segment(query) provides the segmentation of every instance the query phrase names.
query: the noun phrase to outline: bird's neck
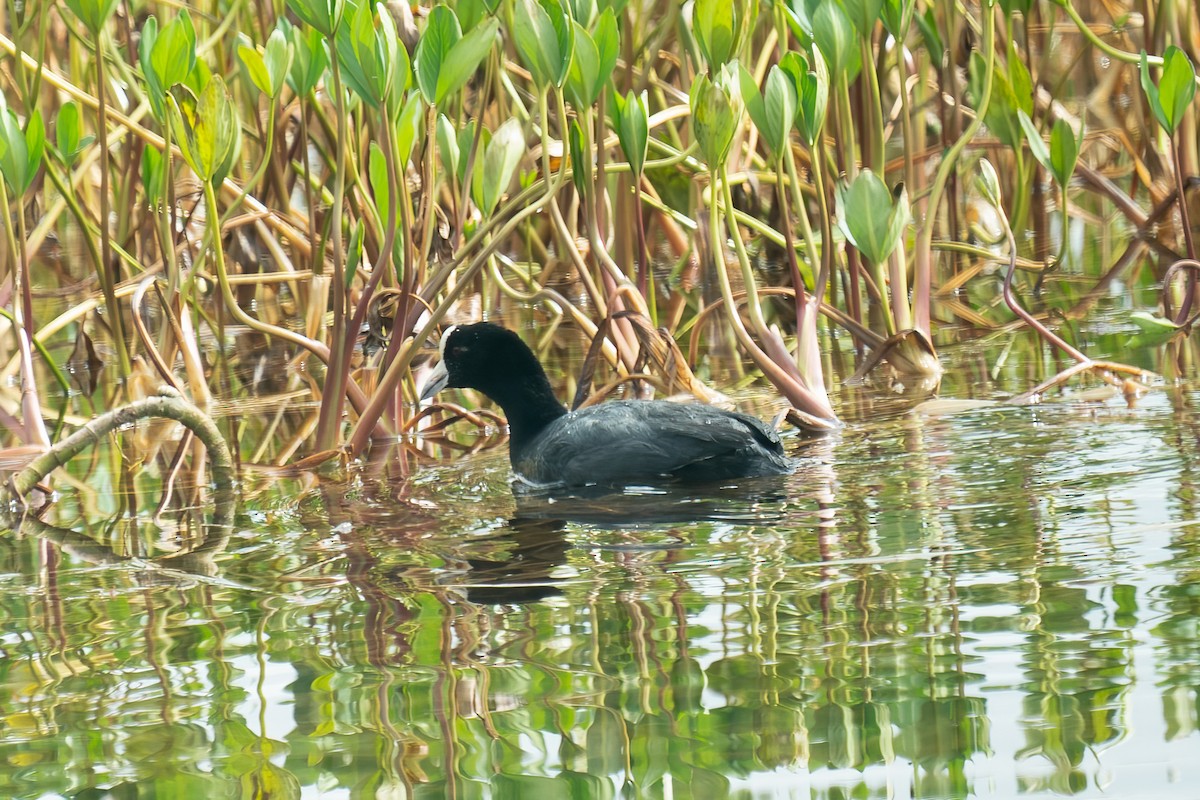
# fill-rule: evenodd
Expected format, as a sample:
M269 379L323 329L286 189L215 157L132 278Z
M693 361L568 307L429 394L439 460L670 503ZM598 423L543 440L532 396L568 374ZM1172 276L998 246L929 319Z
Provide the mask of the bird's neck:
M511 385L495 393L487 393L502 409L508 422L510 434L510 453L515 463L523 449L537 437L547 425L568 413L566 408L557 400L547 380L543 374L539 380L521 385Z

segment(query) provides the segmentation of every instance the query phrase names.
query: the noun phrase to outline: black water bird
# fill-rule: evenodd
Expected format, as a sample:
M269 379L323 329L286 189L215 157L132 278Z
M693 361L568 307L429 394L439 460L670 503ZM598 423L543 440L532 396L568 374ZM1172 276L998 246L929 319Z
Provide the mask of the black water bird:
M786 474L794 469L775 430L755 417L710 406L662 401L613 401L569 412L556 398L544 370L529 347L514 332L489 322L447 328L440 342L441 359L422 387L422 401L448 387L477 389L501 406L509 424L511 465L519 478L532 486L636 485L668 480L693 483Z

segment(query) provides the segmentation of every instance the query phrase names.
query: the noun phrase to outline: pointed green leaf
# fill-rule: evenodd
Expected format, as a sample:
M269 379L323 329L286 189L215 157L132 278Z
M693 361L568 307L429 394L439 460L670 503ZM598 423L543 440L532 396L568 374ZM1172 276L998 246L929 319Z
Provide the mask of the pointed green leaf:
M303 21L320 33L323 37L332 38L341 26L344 6L344 0L287 0L287 6Z
M828 2L822 4L813 16L813 39L827 62L831 74L837 74L848 68L851 60L851 52L854 48L854 29L852 23L838 3Z
M67 6L94 36L99 32L115 10L118 0L66 0Z
M569 145L572 170L572 179L578 193L582 196L589 191L587 185L588 170L584 168L584 159L590 157L583 152L583 133L577 119L572 119L569 128Z
M277 27L268 38L264 54L264 61L270 80L270 89L269 96L274 99L278 98L290 69L294 52L294 48L282 29Z
M592 94L592 89L596 84L599 71L599 54L597 46L589 33L577 23L572 23L575 29L574 44L574 54L566 85L567 96L576 108L582 110L592 105L596 99Z
M459 171L459 164L460 154L457 135L452 122L443 114L439 114L436 126L438 153L441 159L444 173L457 176L460 181L462 176Z
M171 23L165 26L154 42L150 52L150 62L162 87L166 89L184 81L193 68L196 60L196 35L190 15L184 7Z
M408 99L399 113L396 125L396 148L401 165L408 164L416 142L422 132L425 106L422 95L418 92L409 93Z
M846 14L861 36L869 36L873 30L875 24L879 19L883 0L844 0Z
M574 32L568 15L560 0L515 0L511 30L518 53L539 87L562 86L568 73L572 56Z
M1048 171L1052 171L1050 152L1044 140L1027 113L1022 109L1017 111L1019 123L1025 134L1026 140L1035 159Z
M526 149L526 145L520 122L512 117L495 131L484 158L484 168L483 205L481 210L485 216L490 215L511 182L521 158Z
M315 88L320 81L328 64L328 60L323 38L319 32L311 28L307 32L289 25L285 19L281 19L280 24L285 27L292 43L294 56L288 73L287 82L291 89L300 97L307 97Z
M1162 72L1158 87L1158 105L1162 113L1158 120L1172 137L1181 123L1186 112L1196 94L1196 75L1194 67L1186 53L1172 44L1164 51Z
M451 49L439 73L436 94L439 104L459 91L476 71L493 47L499 27L499 21L493 17L482 22L460 39Z
M734 57L737 43L738 19L733 0L696 0L693 10L692 26L696 42L712 74Z
M368 163L368 175L376 211L381 222L385 224L388 218L390 198L390 185L385 154L376 142L372 141L370 145Z
M598 18L593 36L599 56L598 70L596 82L592 87L593 103L610 79L614 70L620 46L620 36L617 23L612 8L605 8Z
M439 104L438 87L440 74L452 48L462 37L460 25L455 13L448 6L438 5L431 9L424 32L421 37L414 57L417 85L428 104Z
M270 96L271 88L271 79L262 55L254 48L245 44L239 44L238 50L239 57L246 69L248 76L255 87L265 95Z
M1050 154L1051 172L1059 186L1064 188L1068 185L1076 164L1083 136L1082 125L1078 135L1066 120L1060 118L1055 121L1050 138Z
M82 126L79 109L75 101L68 101L60 107L55 124L56 128L56 143L58 151L64 161L69 167L79 152Z
M646 93L636 94L631 90L626 96L622 97L618 94L614 94L614 102L616 107L618 120L617 131L620 144L635 176L640 176L643 170L648 147L648 131L649 125Z
M894 197L881 179L868 169L864 169L848 187L844 187L839 191L838 224L846 237L870 263L879 264L885 261L897 245L910 216L903 191L899 200Z
M731 74L730 65L726 65L716 82L709 80L707 75L702 74L694 81L690 96L690 116L693 132L710 169L719 169L725 162L742 111L736 92L736 78Z

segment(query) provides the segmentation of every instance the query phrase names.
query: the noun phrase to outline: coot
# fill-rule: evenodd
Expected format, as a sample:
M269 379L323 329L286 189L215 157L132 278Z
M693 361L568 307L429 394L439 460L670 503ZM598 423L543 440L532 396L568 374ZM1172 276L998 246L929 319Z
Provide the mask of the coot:
M532 351L514 332L489 322L447 328L440 342L441 359L421 391L422 401L448 387L477 389L502 407L510 429L510 459L515 473L527 483L546 486L623 485L651 483L665 478L695 483L790 473L794 468L774 430L755 417L710 406L662 401L612 401L569 412L556 398L545 373Z

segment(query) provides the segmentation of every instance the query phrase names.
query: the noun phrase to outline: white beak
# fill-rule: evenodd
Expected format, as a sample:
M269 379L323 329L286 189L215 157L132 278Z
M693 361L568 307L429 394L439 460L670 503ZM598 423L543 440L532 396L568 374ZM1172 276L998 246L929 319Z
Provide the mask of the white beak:
M445 360L445 349L446 343L457 326L451 326L444 331L439 343L439 352L440 360L431 373L426 377L420 390L419 403L432 397L445 388L449 380L449 375Z
M432 397L445 388L449 380L449 375L444 360L438 362L431 373L427 375L420 390L419 402L422 402Z

